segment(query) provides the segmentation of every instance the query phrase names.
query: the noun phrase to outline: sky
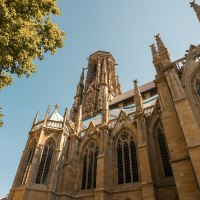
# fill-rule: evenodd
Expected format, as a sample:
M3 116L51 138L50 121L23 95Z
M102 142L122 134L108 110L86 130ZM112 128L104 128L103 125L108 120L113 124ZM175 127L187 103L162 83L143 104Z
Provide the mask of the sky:
M59 112L63 114L66 107L71 108L82 68L87 66L87 59L89 55L99 50L110 52L116 60L118 73L123 92L127 91L133 88L133 80L138 79L139 86L155 79L155 71L152 62L151 52L149 46L150 44L154 43L154 35L160 34L170 53L172 61L178 59L184 56L185 52L191 44L199 45L200 41L200 25L194 12L190 6L188 0L151 0L145 1L129 0L61 0L58 2L62 15L54 19L61 29L67 33L66 36L65 46L54 55L46 55L45 60L41 61L35 61L38 67L37 72L27 79L26 77L19 79L15 77L13 84L0 92L0 104L3 108L4 117L3 119L5 124L0 130L0 196L4 196L8 194L15 176L16 171L34 118L37 111L41 112L38 119L43 120L48 104L53 109L57 102L60 106ZM200 4L200 0L196 1Z

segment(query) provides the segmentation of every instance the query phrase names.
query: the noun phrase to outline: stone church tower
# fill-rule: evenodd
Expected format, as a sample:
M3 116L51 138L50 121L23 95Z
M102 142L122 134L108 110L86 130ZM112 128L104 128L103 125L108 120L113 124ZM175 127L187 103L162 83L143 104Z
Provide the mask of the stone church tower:
M155 80L142 86L138 86L138 81L134 80L134 89L121 94L120 82L115 70L115 60L109 52L99 51L89 56L86 79L83 71L81 75L73 105L69 116L67 108L63 117L58 112L59 107L57 104L51 115L49 106L43 120L38 121L38 113L35 117L9 196L9 200L144 200L200 200L200 46L190 45L186 55L178 60L172 61L168 51L159 34L155 36L156 45L151 45L153 63L157 74ZM191 3L200 21L200 6L193 2Z

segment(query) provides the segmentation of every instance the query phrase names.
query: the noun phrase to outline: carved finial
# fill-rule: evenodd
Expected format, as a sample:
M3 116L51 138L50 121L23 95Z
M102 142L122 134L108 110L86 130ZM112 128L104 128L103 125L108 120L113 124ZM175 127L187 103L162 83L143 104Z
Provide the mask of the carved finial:
M157 43L158 53L163 62L166 60L170 61L170 56L168 50L165 46L165 45L162 40L160 36L160 34L158 34L154 36L156 40Z
M158 55L158 53L156 49L155 44L151 44L153 45L150 45L152 53L152 55L153 57L157 55Z
M38 121L39 112L38 110L34 119L33 124L34 126Z
M48 106L45 117L44 122L44 124L42 125L46 126L47 121L49 113L50 113L50 105L48 105Z
M82 120L82 105L80 105L79 108L75 121L75 127L77 135L81 130Z
M82 68L82 71L80 79L80 83L82 83L83 85L84 81L84 72L86 68Z
M162 67L162 62L157 50L155 46L155 44L154 44L150 45L150 46L152 54L153 63L157 73L159 75L162 73L160 68Z
M138 83L137 79L133 81L134 83L134 101L136 108L136 112L142 112L143 110L143 100L141 94L139 90Z
M65 124L66 119L68 116L68 108L66 106L65 110L63 124L64 122L64 126Z
M200 6L199 5L194 2L196 1L192 1L191 3L190 1L191 8L192 6L194 10L199 21L200 23Z

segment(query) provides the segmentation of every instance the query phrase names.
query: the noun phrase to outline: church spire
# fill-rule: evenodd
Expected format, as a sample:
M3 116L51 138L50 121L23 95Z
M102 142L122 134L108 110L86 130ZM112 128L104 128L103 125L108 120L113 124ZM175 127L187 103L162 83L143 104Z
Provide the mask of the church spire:
M195 4L195 1L191 2L190 3L191 7L193 8L200 23L200 4L199 6L196 2Z
M139 113L143 111L143 100L141 94L139 90L138 83L137 79L135 80L134 81L134 101L136 108L136 112Z
M160 34L157 34L155 37L157 43L158 53L163 63L167 62L168 61L169 63L170 59L170 56L168 50L162 40L160 36Z

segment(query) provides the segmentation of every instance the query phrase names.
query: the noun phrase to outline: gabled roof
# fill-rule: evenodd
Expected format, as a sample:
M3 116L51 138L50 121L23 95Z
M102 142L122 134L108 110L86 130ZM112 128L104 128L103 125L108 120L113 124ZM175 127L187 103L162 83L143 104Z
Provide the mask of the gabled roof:
M122 93L122 94L115 97L114 97L110 103L110 105L113 105L122 101L130 98L134 96L134 89L128 91L124 93ZM140 92L142 93L149 90L154 88L156 87L154 82L150 82L148 83L143 85L139 87Z
M58 112L56 108L53 113L49 116L48 120L57 121L61 121L62 123L63 119L63 118Z

